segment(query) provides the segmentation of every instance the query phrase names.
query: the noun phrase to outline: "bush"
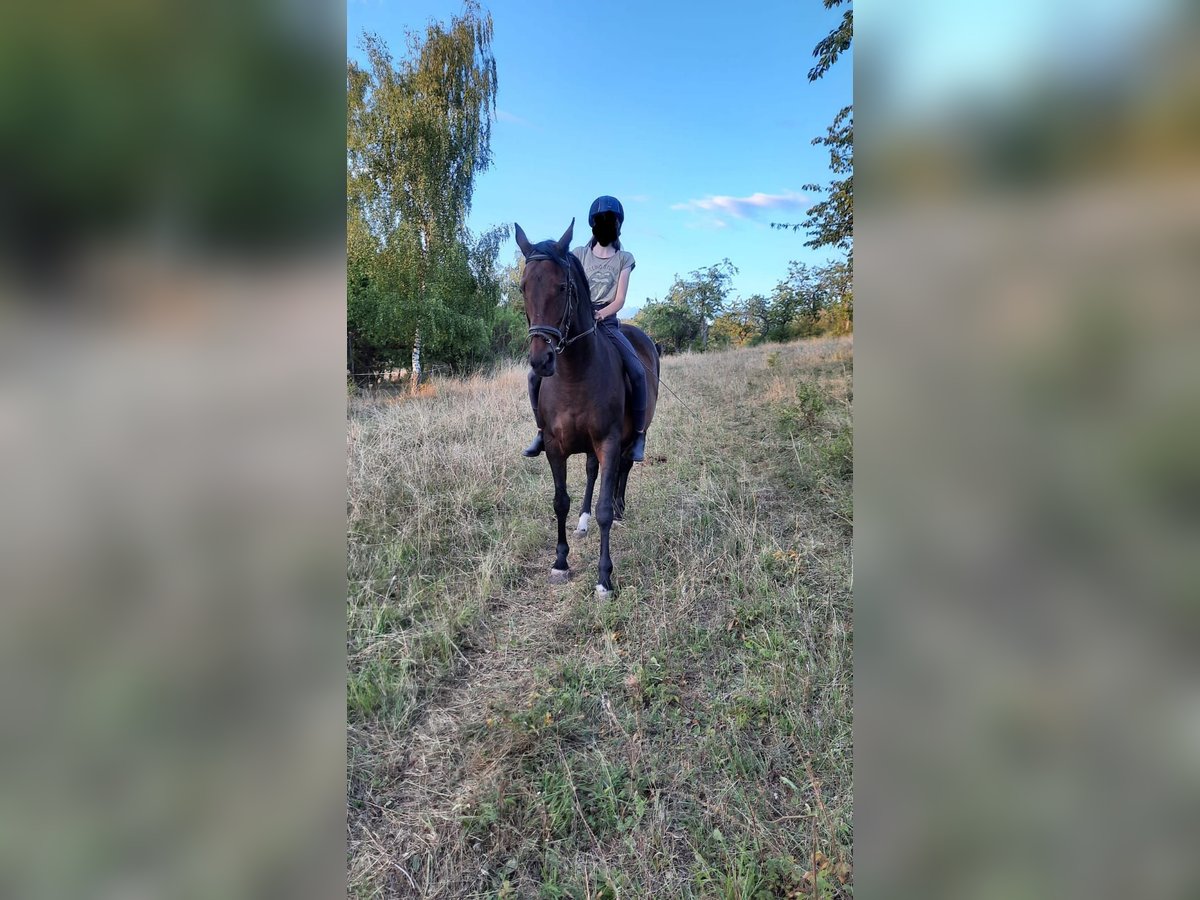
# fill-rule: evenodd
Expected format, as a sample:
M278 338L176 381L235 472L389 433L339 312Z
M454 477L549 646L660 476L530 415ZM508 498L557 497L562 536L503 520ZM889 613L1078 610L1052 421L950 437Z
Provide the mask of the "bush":
M795 393L795 402L784 403L778 411L780 429L787 433L797 432L803 428L810 428L816 424L827 409L827 401L824 393L816 383L805 381L797 385ZM768 358L768 365L772 364Z

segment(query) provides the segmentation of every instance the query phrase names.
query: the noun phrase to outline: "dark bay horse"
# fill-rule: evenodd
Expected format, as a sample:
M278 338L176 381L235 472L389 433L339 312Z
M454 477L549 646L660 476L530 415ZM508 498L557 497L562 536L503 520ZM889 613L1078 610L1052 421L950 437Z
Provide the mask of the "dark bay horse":
M515 226L516 241L526 261L521 284L530 335L530 367L543 379L538 397L538 414L555 486L554 505L558 526L557 554L549 578L556 584L569 578L566 520L571 503L566 484L567 458L575 453L587 453L587 487L577 535L586 533L595 479L600 476L600 493L595 516L602 532L596 594L606 597L613 589L609 537L613 518L623 515L625 488L632 461L628 455L634 436L621 357L611 342L596 329L587 280L579 260L569 252L574 220L560 239L531 244L519 224ZM659 384L659 359L655 344L641 329L622 323L620 329L628 337L644 365L647 385L647 428L653 419Z

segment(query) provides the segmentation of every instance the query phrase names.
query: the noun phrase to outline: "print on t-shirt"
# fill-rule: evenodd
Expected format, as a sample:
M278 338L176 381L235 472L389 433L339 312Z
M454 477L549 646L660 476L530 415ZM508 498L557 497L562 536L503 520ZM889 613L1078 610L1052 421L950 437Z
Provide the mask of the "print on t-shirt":
M612 290L615 282L614 273L608 269L601 269L592 273L590 279L591 297L594 303L603 298L607 297Z

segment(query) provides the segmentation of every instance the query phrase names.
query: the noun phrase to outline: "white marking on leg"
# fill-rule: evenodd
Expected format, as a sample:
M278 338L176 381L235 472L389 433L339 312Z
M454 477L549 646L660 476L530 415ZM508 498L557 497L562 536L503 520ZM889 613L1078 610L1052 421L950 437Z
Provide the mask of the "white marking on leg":
M597 583L595 590L596 598L603 599L607 599L612 593L612 591Z
M589 522L591 515L585 512L580 514L577 530L577 534L585 534L588 530L589 526Z

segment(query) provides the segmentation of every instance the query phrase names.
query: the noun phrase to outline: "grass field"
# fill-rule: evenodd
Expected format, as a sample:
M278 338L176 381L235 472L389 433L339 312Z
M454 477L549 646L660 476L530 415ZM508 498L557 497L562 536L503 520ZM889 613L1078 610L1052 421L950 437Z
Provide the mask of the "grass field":
M663 359L662 378L688 406L664 389L647 444L647 461L630 474L626 519L611 532L617 593L602 603L593 596L600 529L571 540L572 583L551 587L546 580L554 553L553 483L544 457L528 461L519 454L532 434L523 367L506 368L493 377L437 382L419 398L352 399L349 424L348 773L348 877L351 897L767 898L852 896L852 453L852 339L836 338ZM574 526L585 484L581 455L568 468Z

